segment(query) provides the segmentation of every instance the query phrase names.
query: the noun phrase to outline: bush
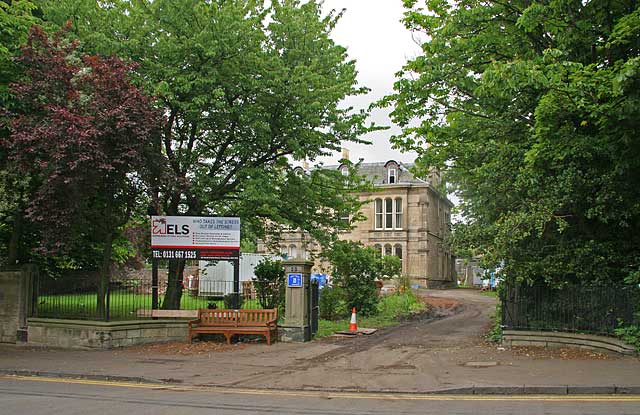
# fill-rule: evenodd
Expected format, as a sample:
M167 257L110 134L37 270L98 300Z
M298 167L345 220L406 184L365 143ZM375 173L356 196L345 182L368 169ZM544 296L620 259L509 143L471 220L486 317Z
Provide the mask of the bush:
M620 327L614 330L617 337L618 337L626 343L634 347L635 347L636 351L640 352L640 325L632 324L628 325L624 325L624 322L621 320L617 320ZM640 321L640 312L635 314L636 321Z
M280 308L284 305L285 289L285 275L283 266L280 260L263 259L256 267L254 272L256 277L253 279L256 292L261 307L265 309Z
M237 293L231 293L226 295L225 295L223 299L224 303L226 309L239 309L242 307L243 301L244 300L241 294Z
M331 250L327 252L327 257L332 265L332 274L335 283L343 289L347 310L355 306L358 313L364 316L374 314L377 310L378 297L375 283L375 279L382 276L382 265L381 258L378 252L372 248L366 248L360 243L348 241L337 241Z
M319 310L320 318L326 320L336 320L347 315L347 311L344 300L344 294L343 290L336 286L332 287L326 286L320 291L319 304Z

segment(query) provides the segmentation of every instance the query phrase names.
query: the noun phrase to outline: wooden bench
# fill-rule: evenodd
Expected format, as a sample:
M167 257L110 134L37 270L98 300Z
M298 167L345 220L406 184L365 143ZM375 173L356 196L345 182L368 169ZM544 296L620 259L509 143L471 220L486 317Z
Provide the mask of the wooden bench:
M268 345L271 344L272 333L277 336L277 309L251 310L242 310L220 309L215 310L201 309L198 312L198 319L189 321L189 342L199 334L224 334L229 345L231 342L231 337L235 334L260 334L265 336Z

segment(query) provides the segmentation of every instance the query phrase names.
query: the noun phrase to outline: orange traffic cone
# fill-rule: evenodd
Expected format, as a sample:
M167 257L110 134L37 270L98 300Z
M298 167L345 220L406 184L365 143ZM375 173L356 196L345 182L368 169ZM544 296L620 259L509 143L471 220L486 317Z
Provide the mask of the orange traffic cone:
M351 318L349 326L349 331L353 331L355 332L359 329L357 328L356 315L356 308L354 307L353 306Z

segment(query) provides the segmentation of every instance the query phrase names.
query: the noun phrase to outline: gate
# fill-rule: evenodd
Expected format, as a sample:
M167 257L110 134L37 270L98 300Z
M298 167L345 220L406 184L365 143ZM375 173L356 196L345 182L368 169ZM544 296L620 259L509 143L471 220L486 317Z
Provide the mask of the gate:
M319 310L319 282L316 280L311 280L309 286L309 302L308 300L309 308L308 312L309 320L309 325L312 338L318 330Z

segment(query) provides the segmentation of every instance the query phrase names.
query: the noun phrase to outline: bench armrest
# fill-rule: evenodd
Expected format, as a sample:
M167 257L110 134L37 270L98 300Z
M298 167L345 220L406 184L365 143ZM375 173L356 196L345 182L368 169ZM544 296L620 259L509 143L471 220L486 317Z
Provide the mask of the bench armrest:
M190 320L188 323L189 328L191 328L194 324L198 324L202 321L199 319L195 319L197 320Z
M266 325L269 327L273 327L277 325L277 319L273 319L268 321L267 320Z

